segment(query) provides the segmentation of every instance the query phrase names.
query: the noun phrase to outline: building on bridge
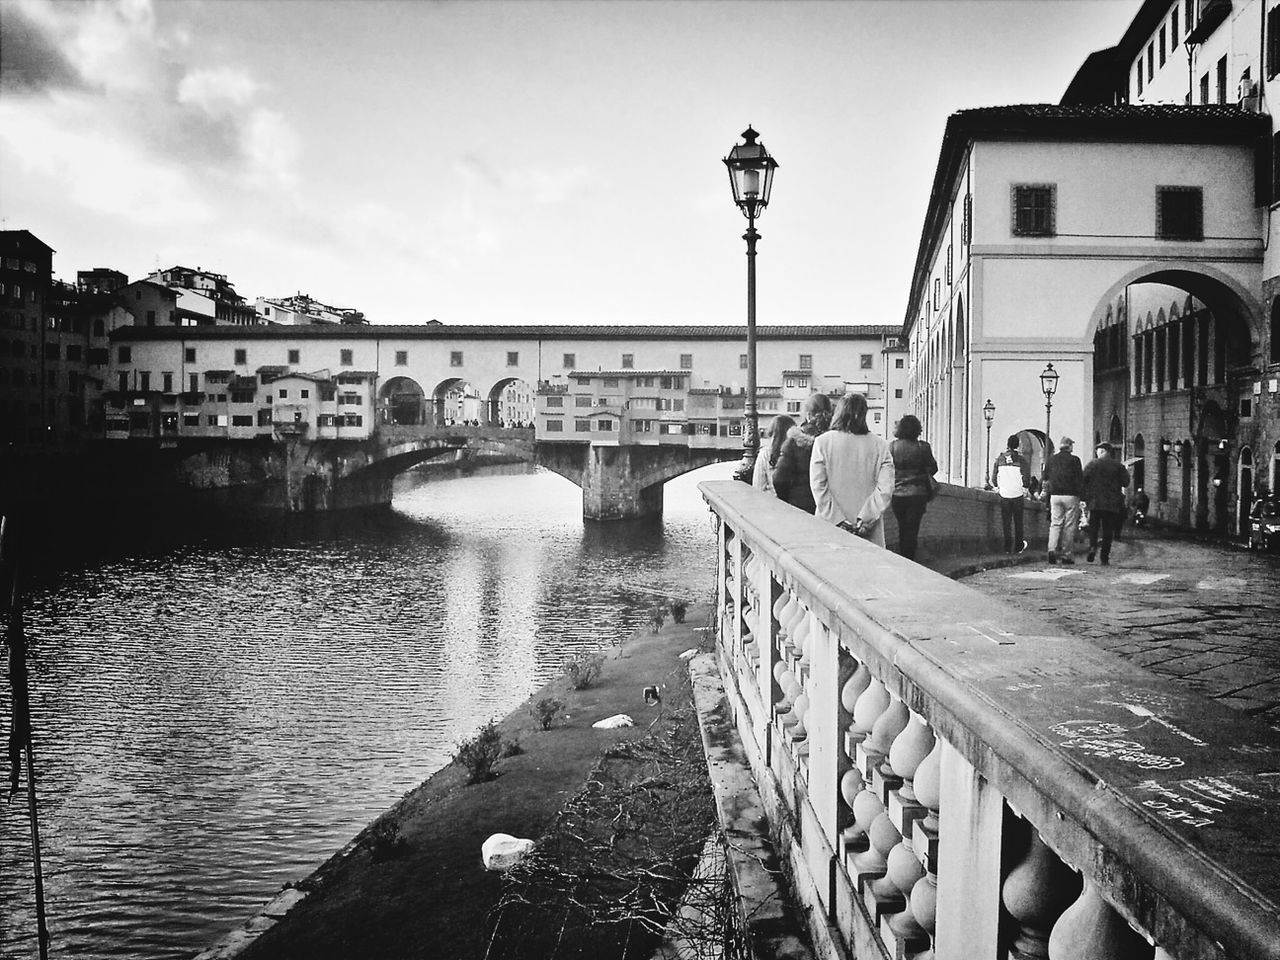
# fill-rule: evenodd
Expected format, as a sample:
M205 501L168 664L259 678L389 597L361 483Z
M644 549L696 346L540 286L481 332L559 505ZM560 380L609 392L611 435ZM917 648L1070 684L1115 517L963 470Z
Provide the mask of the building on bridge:
M1246 14L1226 3L1196 5L1145 3L1117 46L1088 57L1060 105L1010 106L961 111L947 122L908 300L904 331L911 359L907 392L948 480L981 486L991 457L982 407L989 398L996 407L991 431L998 451L1007 436L1018 433L1036 469L1061 435L1115 442L1151 498L1151 515L1173 524L1239 534L1257 491L1280 489L1280 282L1272 211L1278 194L1271 147L1275 126L1265 112L1268 80L1280 71L1280 7L1268 0L1265 32L1259 33L1260 4L1252 3L1240 30L1233 23ZM1061 376L1048 412L1038 376L1050 361Z
M368 322L363 312L347 307L336 307L322 303L300 292L292 296L279 298L258 297L255 302L255 311L261 322L271 324L299 325L344 323L363 324Z

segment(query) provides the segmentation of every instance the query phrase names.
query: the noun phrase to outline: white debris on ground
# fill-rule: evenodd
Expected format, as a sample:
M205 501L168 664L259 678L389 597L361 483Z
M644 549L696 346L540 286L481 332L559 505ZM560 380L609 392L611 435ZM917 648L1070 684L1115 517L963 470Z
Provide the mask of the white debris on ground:
M698 650L694 648L690 648L680 654L678 659L685 660L689 660L698 654Z
M634 722L631 717L625 714L619 714L598 721L592 724L593 728L602 729L613 729L634 726Z
M530 839L522 839L506 834L498 833L487 837L482 846L482 859L486 870L495 871L507 871L520 862L534 848L534 841Z

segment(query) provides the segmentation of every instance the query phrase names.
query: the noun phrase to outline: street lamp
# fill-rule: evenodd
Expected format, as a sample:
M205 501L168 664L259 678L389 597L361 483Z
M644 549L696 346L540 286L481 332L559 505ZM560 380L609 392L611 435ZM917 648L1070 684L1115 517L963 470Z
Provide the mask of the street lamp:
M990 470L991 466L990 449L990 443L991 431L996 409L995 404L988 398L982 409L983 414L986 424L986 472L984 489L988 490L992 489Z
M1042 467L1042 477L1047 467L1047 461L1051 442L1051 415L1052 399L1057 387L1059 375L1054 369L1052 363L1048 363L1045 370L1040 374L1040 380L1043 393L1046 399L1046 421L1044 461Z
M755 221L768 205L774 171L779 166L758 140L759 134L749 126L742 134L744 142L734 145L723 161L728 170L735 204L739 207L748 221L748 228L743 237L747 243L747 389L745 412L743 460L734 476L750 484L759 446L756 367L755 288L755 267L756 245L759 235L755 228Z

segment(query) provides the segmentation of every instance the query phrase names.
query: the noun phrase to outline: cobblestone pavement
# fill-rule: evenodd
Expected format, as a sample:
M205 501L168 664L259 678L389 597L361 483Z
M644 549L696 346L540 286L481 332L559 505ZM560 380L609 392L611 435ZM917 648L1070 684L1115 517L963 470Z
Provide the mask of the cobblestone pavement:
M1280 731L1280 556L1259 555L1227 547L1161 537L1140 530L1135 538L1127 529L1125 541L1114 546L1109 567L1087 563L1082 553L1074 566L1048 565L1042 552L1033 563L988 570L962 579L965 584L1025 610L1035 610L1072 635L1088 638L1101 647L1232 707L1257 716Z

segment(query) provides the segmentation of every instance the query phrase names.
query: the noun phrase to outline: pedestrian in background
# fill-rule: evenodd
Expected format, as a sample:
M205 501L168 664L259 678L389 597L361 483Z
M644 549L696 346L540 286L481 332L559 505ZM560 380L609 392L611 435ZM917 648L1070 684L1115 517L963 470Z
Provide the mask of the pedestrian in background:
M899 528L899 553L909 559L915 559L918 543L918 534L924 513L936 487L933 476L939 469L929 443L919 439L922 429L919 419L908 413L900 419L895 429L895 439L890 445L894 468L894 485L891 506Z
M1060 559L1067 564L1074 564L1074 546L1078 529L1081 498L1083 494L1083 469L1080 459L1073 454L1074 440L1067 435L1060 439L1058 451L1051 456L1046 464L1044 489L1050 508L1050 524L1048 538L1048 562L1053 565Z
M1004 552L1008 554L1021 553L1029 546L1024 537L1024 501L1030 481L1029 464L1020 451L1020 439L1018 434L1008 436L1007 447L994 461L992 472L1000 499Z
M1123 464L1113 459L1111 445L1104 441L1097 444L1094 460L1083 469L1084 500L1089 508L1089 549L1086 560L1093 562L1099 546L1099 535L1101 535L1101 565L1108 565L1113 539L1126 506L1124 488L1129 485L1130 479L1128 471Z
M772 475L774 490L779 498L811 514L815 512L815 500L810 485L810 463L815 439L827 431L831 420L831 401L824 393L814 393L806 400L804 420L800 424L789 429L783 442Z
M772 473L778 459L783 442L789 430L796 425L795 420L789 416L783 414L775 416L769 431L769 443L766 449L759 451L754 465L752 481L753 488L769 493L774 491Z
M816 515L881 546L885 546L882 517L892 498L894 489L894 466L889 444L883 439L870 433L867 423L867 400L861 393L847 393L840 399L830 430L815 439L810 466L810 482L816 504Z

